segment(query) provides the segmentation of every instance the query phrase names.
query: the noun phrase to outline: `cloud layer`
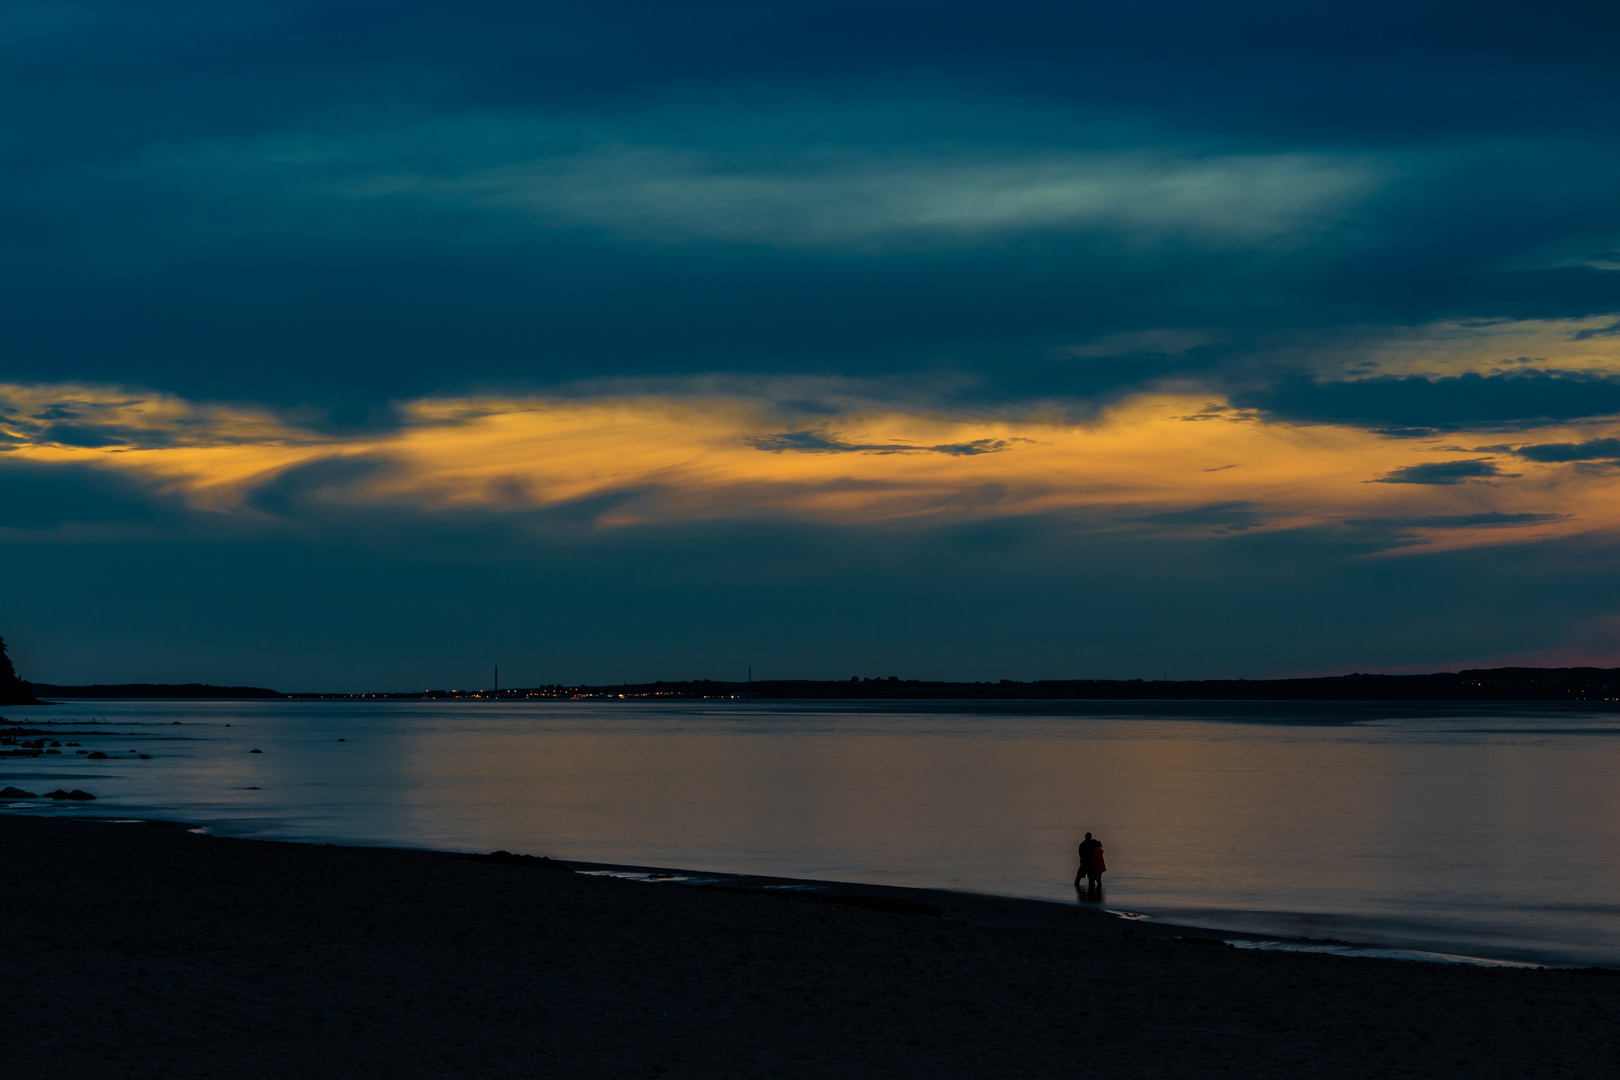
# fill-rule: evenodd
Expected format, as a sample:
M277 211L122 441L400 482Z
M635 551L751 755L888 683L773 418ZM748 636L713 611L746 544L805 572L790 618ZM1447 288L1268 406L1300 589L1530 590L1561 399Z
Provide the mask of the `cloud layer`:
M1018 409L975 416L865 405L801 430L773 430L811 386L798 379L775 397L694 386L685 395L432 399L395 403L396 423L382 430L342 433L301 426L269 413L195 406L176 398L81 386L0 388L8 443L0 464L104 478L106 490L132 491L249 529L324 522L382 507L418 515L563 513L593 529L654 528L681 522L766 520L866 526L881 523L933 526L1054 514L1090 531L1356 528L1375 521L1447 548L1503 542L1501 525L1534 526L1537 540L1620 526L1620 503L1611 504L1620 473L1585 464L1620 456L1615 437L1471 448L1438 438L1368 431L1352 425L1286 423L1185 394L1142 394L1080 420ZM23 517L0 526L33 529L26 499L14 504Z
M885 618L889 642L930 637L933 675L1054 645L1045 674L1117 673L1174 639L1211 674L1535 655L1602 638L1620 459L1620 158L1612 134L1620 83L1610 51L1617 16L1585 6L1236 4L647 4L116 3L0 7L0 88L19 103L0 148L8 181L0 202L0 542L33 562L4 632L71 640L72 611L118 612L153 641L206 621L232 565L245 582L260 564L303 606L265 601L214 637L297 620L346 577L374 581L357 610L390 608L359 550L399 573L430 564L444 624L475 628L481 578L531 581L561 623L619 611L598 642L637 641L621 675L650 674L660 634L636 614L638 598L770 594L798 637L714 601L680 637L732 650L731 626L793 645L807 674ZM1042 614L1047 580L1142 611L1119 645ZM1505 584L1494 615L1461 584L1486 571L1505 582L1562 581L1579 564L1587 585L1559 599ZM87 583L50 545L91 545L123 575ZM390 616L355 617L347 641L386 637ZM1412 596L1433 607L1379 617ZM284 681L238 668L225 681ZM849 625L821 595L862 613ZM1190 604L1210 634L1181 625ZM888 616L859 598L890 595Z

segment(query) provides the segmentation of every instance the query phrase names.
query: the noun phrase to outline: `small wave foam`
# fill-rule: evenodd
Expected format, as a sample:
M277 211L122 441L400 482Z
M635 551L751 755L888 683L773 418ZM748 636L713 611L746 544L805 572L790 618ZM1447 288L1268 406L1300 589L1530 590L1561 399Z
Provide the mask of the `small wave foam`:
M1366 947L1344 944L1297 942L1278 940L1243 940L1223 939L1228 944L1237 948L1264 951L1310 952L1349 957L1364 957L1438 963L1463 964L1472 966L1522 968L1533 969L1539 966L1534 964L1418 950Z

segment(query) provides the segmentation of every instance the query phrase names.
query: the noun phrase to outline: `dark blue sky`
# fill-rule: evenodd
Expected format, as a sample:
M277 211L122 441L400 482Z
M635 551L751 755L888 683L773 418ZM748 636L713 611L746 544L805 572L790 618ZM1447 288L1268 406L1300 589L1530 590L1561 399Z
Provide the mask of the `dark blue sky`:
M736 675L1007 677L1261 674L1615 657L1612 456L1535 448L1599 444L1620 409L1620 84L1612 5L950 4L65 3L0 5L6 187L0 194L0 624L24 675L47 681L204 679L303 689L475 685L496 661L520 681ZM1172 454L1155 404L1256 429L1242 462ZM445 424L479 431L476 469L449 441L406 452L413 434ZM549 420L518 437L494 420L538 403ZM697 433L736 429L694 466Z

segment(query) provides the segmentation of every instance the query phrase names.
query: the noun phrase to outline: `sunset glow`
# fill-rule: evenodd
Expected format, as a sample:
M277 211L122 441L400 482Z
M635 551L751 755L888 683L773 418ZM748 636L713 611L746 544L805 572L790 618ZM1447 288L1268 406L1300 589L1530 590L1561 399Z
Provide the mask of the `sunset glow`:
M18 60L0 76L23 102L8 158L9 274L0 313L0 542L11 634L102 678L204 677L268 683L452 685L507 653L526 679L562 667L580 679L699 674L740 661L844 678L852 663L949 678L1268 673L1459 668L1520 658L1620 662L1620 158L1613 153L1613 66L1598 28L1476 12L1335 15L1309 9L868 8L858 16L764 8L376 7L220 6L195 19L163 5L93 3L60 18L27 7L7 24Z
M1442 548L1536 539L1620 526L1620 468L1525 460L1521 448L1612 438L1620 425L1553 426L1503 433L1458 431L1426 438L1391 438L1350 426L1278 423L1202 395L1141 394L1081 422L1031 416L996 420L894 412L858 412L793 430L769 403L741 398L429 399L404 404L399 428L375 435L322 435L253 411L199 408L177 401L82 387L7 388L17 408L83 409L77 433L103 432L108 445L74 446L42 435L11 444L14 459L126 471L180 495L201 512L246 513L254 490L317 463L348 462L366 467L316 486L312 497L334 505L406 505L427 512L531 510L602 498L610 501L590 519L600 529L688 519L802 518L848 524L919 523L1051 513L1072 514L1088 528L1226 532L1234 522L1188 514L1201 507L1240 508L1254 517L1242 529L1382 521ZM1459 463L1469 466L1460 477L1409 471Z

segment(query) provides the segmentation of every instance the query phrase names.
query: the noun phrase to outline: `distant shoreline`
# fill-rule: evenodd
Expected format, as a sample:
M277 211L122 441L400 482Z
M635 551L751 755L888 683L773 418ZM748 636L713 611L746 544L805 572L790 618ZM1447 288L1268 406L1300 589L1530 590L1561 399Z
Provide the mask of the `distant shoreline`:
M34 693L42 698L122 699L299 700L524 700L723 699L877 701L1057 701L1061 700L1210 701L1414 701L1445 702L1620 701L1620 669L1507 667L1412 675L1356 674L1316 678L1181 680L1061 680L961 682L865 678L845 680L674 681L613 685L558 684L498 690L434 690L357 693L285 692L260 687L138 683L81 685L33 684Z

